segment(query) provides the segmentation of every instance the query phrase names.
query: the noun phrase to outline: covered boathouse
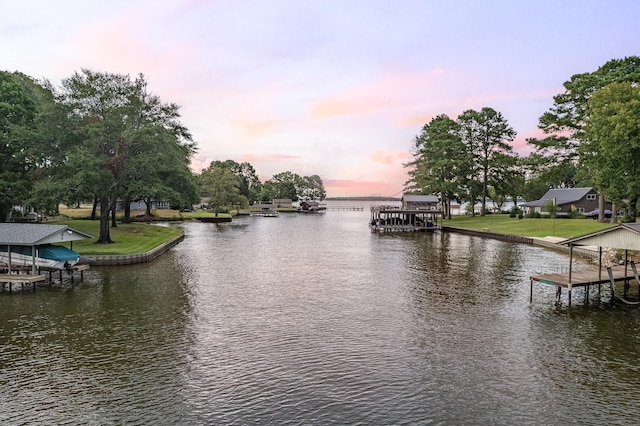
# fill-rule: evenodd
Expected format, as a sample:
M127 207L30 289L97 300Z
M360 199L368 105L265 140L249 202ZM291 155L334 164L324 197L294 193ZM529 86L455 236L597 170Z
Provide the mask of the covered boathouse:
M66 225L34 224L30 223L0 223L0 248L5 254L0 261L0 284L14 283L33 284L35 289L35 283L45 281L46 277L40 274L42 268L37 267L36 262L37 247L45 245L68 242L71 250L74 241L92 238L92 236L76 230ZM11 253L14 248L17 253L17 248L27 248L31 251L32 261L30 265L13 265ZM77 269L82 271L89 265L78 265Z
M372 230L382 232L403 232L432 231L437 229L441 229L443 213L438 197L434 195L404 195L401 200L401 206L384 205L372 206L371 210L370 225Z
M598 285L598 295L602 284L609 284L612 300L616 299L627 304L640 305L640 279L635 263L629 259L629 251L640 252L640 223L624 223L613 227L563 241L559 244L568 245L570 249L570 256L568 273L552 273L530 276L530 304L533 299L533 282L555 286L557 300L559 301L563 287L568 290L568 303L570 307L573 288L581 287L585 289L585 303L588 303L589 291L590 286ZM598 263L597 267L592 266L575 272L572 267L574 246L589 246L597 256ZM618 250L624 250L624 258L621 264L610 266L604 265L602 260L603 248ZM632 280L637 284L635 294L630 294ZM615 283L623 283L623 291L617 291Z

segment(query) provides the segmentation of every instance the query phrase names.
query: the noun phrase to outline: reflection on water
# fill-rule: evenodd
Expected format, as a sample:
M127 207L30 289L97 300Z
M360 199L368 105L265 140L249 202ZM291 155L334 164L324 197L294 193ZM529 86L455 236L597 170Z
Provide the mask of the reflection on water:
M535 287L534 304L528 304L529 274L566 267L567 257L538 248L452 233L375 234L368 231L366 211L330 211L323 215L282 214L279 218L245 217L228 224L185 223L186 240L154 263L118 268L91 268L82 283L32 292L0 294L0 423L101 424L325 424L426 424L430 423L483 424L633 423L636 392L639 311L606 304L555 306L552 287Z

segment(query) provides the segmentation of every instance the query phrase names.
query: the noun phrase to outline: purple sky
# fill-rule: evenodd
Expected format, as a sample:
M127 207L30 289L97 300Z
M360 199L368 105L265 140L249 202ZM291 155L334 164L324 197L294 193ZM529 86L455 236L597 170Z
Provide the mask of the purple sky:
M198 172L213 160L232 160L252 163L262 181L282 171L322 177L328 196L371 195L399 196L407 177L402 164L409 161L413 138L433 116L444 113L453 118L465 110L491 107L501 112L518 134L514 147L518 153L526 153L525 138L538 135L538 117L552 105L552 96L563 91L562 84L575 73L592 72L609 60L640 54L640 0L591 1L587 0L434 1L264 0L245 1L113 0L100 2L63 0L19 1L0 0L0 68L50 80L55 85L81 69L146 76L150 91L181 106L182 121L191 131L199 148L191 167Z

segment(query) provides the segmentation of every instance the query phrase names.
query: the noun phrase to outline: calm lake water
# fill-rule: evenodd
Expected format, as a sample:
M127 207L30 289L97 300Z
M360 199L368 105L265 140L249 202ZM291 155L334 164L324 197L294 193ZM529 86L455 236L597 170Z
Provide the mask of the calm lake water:
M581 289L574 292L574 307L554 304L554 288L536 285L533 304L529 304L529 275L568 268L568 257L545 249L444 232L379 236L368 229L368 205L363 211L329 211L321 215L282 214L279 218L245 217L223 224L183 223L186 239L161 258L149 264L115 268L95 267L86 273L84 281L24 292L0 293L0 424L177 424L184 425L235 424L352 424L375 425L424 424L637 424L640 375L640 310L606 303L583 306Z

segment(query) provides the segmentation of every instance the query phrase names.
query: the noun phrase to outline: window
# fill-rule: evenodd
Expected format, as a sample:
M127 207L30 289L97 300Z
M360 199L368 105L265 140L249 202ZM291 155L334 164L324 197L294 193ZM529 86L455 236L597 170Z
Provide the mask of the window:
M590 201L596 200L596 194L590 193L586 195L586 200L592 200Z
M579 207L575 209L577 210L576 211L579 213L585 213L585 209L583 207Z

